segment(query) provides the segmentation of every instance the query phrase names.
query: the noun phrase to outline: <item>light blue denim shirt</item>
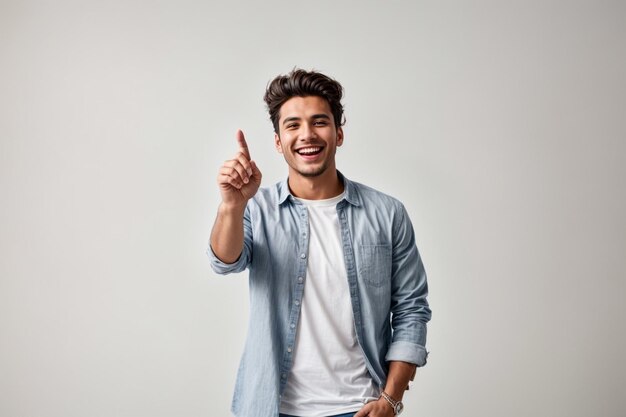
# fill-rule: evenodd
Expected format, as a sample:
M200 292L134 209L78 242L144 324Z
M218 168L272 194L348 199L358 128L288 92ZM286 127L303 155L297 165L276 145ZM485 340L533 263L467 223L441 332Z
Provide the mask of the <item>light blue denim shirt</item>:
M415 242L414 231L404 206L397 200L362 184L350 181L338 173L344 184L345 196L336 206L341 228L344 256L357 338L365 356L367 368L373 379L382 389L385 384L389 361L403 361L423 366L426 362L426 325L432 315L426 298L428 292L426 274ZM247 204L244 217L244 247L240 257L234 264L226 264L217 258L209 246L208 252L214 272L225 274L249 270L250 317L247 337L239 368L231 410L237 417L277 417L279 412L280 397L290 372L306 274L309 237L308 213L306 207L292 196L286 180L268 188L261 188Z

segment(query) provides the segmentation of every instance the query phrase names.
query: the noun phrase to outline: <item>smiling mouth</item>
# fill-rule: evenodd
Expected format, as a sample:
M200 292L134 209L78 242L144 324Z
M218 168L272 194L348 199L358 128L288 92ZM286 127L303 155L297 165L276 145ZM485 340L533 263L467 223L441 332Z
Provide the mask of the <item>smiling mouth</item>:
M296 150L296 151L299 155L306 156L313 156L319 154L322 150L323 148L319 146L310 146L312 147L307 147Z

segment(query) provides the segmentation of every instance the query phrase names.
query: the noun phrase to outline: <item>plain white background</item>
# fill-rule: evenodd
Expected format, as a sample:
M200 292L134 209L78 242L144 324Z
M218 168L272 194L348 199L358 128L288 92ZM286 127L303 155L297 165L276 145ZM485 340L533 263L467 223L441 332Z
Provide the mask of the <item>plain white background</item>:
M1 1L0 7L0 414L7 417L227 416L247 323L247 275L215 277L204 254L219 198L214 179L219 165L236 151L234 131L242 127L268 186L286 176L286 165L276 152L261 96L269 79L296 66L323 71L341 81L346 90L346 140L338 155L338 167L350 178L373 186L402 199L410 212L429 277L433 315L427 344L432 356L406 397L406 417L561 416L626 416L625 316L626 213L626 5L619 1L233 1Z

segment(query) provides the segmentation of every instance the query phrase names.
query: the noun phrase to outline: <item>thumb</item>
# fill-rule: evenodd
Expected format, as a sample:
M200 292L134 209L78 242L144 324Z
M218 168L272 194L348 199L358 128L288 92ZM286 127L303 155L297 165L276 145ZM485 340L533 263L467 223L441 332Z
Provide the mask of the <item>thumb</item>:
M368 408L369 403L368 403L355 414L354 417L367 417L369 414L369 406Z

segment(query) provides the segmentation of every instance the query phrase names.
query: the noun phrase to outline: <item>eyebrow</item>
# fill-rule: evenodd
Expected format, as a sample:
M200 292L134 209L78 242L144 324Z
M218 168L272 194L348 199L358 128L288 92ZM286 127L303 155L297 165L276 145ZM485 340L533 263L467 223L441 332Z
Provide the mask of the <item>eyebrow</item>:
M322 114L324 113L320 114L315 114L311 116L311 119L325 119L330 120L330 117L326 114ZM294 121L298 121L302 119L299 117L288 117L281 123L284 125L289 122Z

